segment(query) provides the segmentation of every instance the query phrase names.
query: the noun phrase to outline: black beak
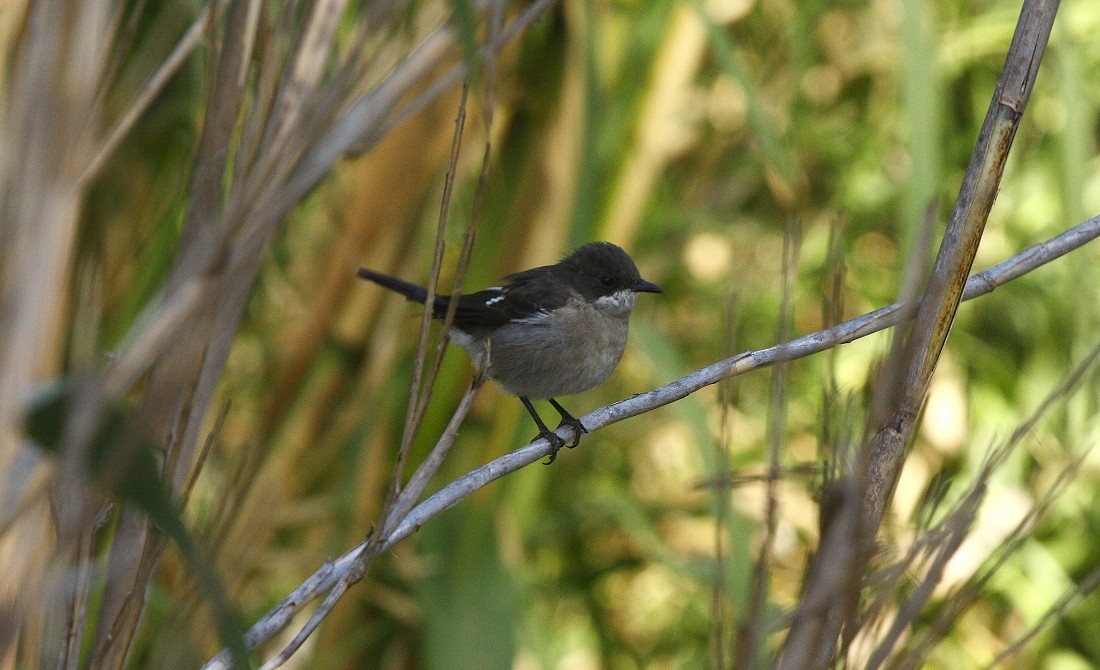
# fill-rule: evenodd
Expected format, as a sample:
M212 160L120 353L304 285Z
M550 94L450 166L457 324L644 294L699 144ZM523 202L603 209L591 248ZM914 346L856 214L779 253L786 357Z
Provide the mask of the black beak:
M661 287L651 282L640 279L635 282L631 289L636 292L663 293L663 291Z

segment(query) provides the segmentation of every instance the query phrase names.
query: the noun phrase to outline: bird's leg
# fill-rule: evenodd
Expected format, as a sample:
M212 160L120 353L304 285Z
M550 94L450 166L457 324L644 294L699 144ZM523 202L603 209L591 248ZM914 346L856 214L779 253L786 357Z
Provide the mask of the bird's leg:
M567 425L573 428L575 436L572 442L568 444L568 448L575 448L579 443L582 434L587 434L588 431L580 420L571 415L566 409L553 398L549 398L548 400L561 416L561 421L558 426Z
M528 398L524 396L519 397L540 430L540 436L546 439L552 445L552 450L549 456L549 460L544 463L548 465L554 461L558 452L565 444L564 439L559 436L548 428L536 411Z

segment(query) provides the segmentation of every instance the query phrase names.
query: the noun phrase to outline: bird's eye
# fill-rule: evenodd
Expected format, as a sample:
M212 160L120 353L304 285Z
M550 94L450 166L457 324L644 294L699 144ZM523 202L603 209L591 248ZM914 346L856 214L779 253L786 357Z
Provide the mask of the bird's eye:
M600 277L600 283L603 288L611 288L614 284L614 279L610 276L604 275Z

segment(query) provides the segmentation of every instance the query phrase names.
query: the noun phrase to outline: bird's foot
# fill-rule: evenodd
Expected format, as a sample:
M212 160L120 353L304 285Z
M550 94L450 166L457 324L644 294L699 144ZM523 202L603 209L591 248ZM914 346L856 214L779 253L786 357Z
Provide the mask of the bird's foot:
M578 446L582 435L589 432L579 419L573 416L553 398L547 399L562 417L558 427L567 426L573 428L574 438L568 443L554 432L548 429L532 406L528 398L520 396L521 400L540 429L539 437L544 438L548 441L552 448L548 460L543 463L548 465L554 462L558 453L562 447L573 448Z
M558 451L563 447L572 449L578 446L582 435L589 433L580 420L570 415L562 417L558 427L567 426L572 427L574 434L573 439L567 443L565 440L554 432L547 431L539 435L545 438L551 445L553 449L550 454L548 460L544 462L545 466L551 464L556 458Z
M555 409L559 412L561 419L558 428L564 425L572 428L574 432L574 437L571 443L567 445L569 449L578 446L582 435L588 433L587 429L580 420L575 417L553 398L547 399Z
M552 449L549 455L548 460L543 462L544 465L548 465L554 462L560 449L567 446L571 448L577 445L575 443L567 445L565 440L553 432L546 430L538 436L544 438L550 443Z
M564 426L568 426L572 428L574 432L574 438L569 444L565 445L568 448L574 448L578 446L582 435L589 433L580 420L570 415L563 416L558 428Z

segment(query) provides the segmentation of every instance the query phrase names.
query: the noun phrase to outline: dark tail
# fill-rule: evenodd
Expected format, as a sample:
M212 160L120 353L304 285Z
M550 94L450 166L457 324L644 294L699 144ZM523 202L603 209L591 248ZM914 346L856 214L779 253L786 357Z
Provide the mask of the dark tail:
M380 273L361 267L357 273L359 277L375 283L393 291L400 293L410 300L423 304L427 297L427 289L392 276Z
M411 301L423 304L427 298L427 290L423 287L405 281L392 276L380 273L361 267L356 274L361 278L373 282L383 287L401 294ZM446 296L437 296L432 310L437 318L445 311L450 298Z

